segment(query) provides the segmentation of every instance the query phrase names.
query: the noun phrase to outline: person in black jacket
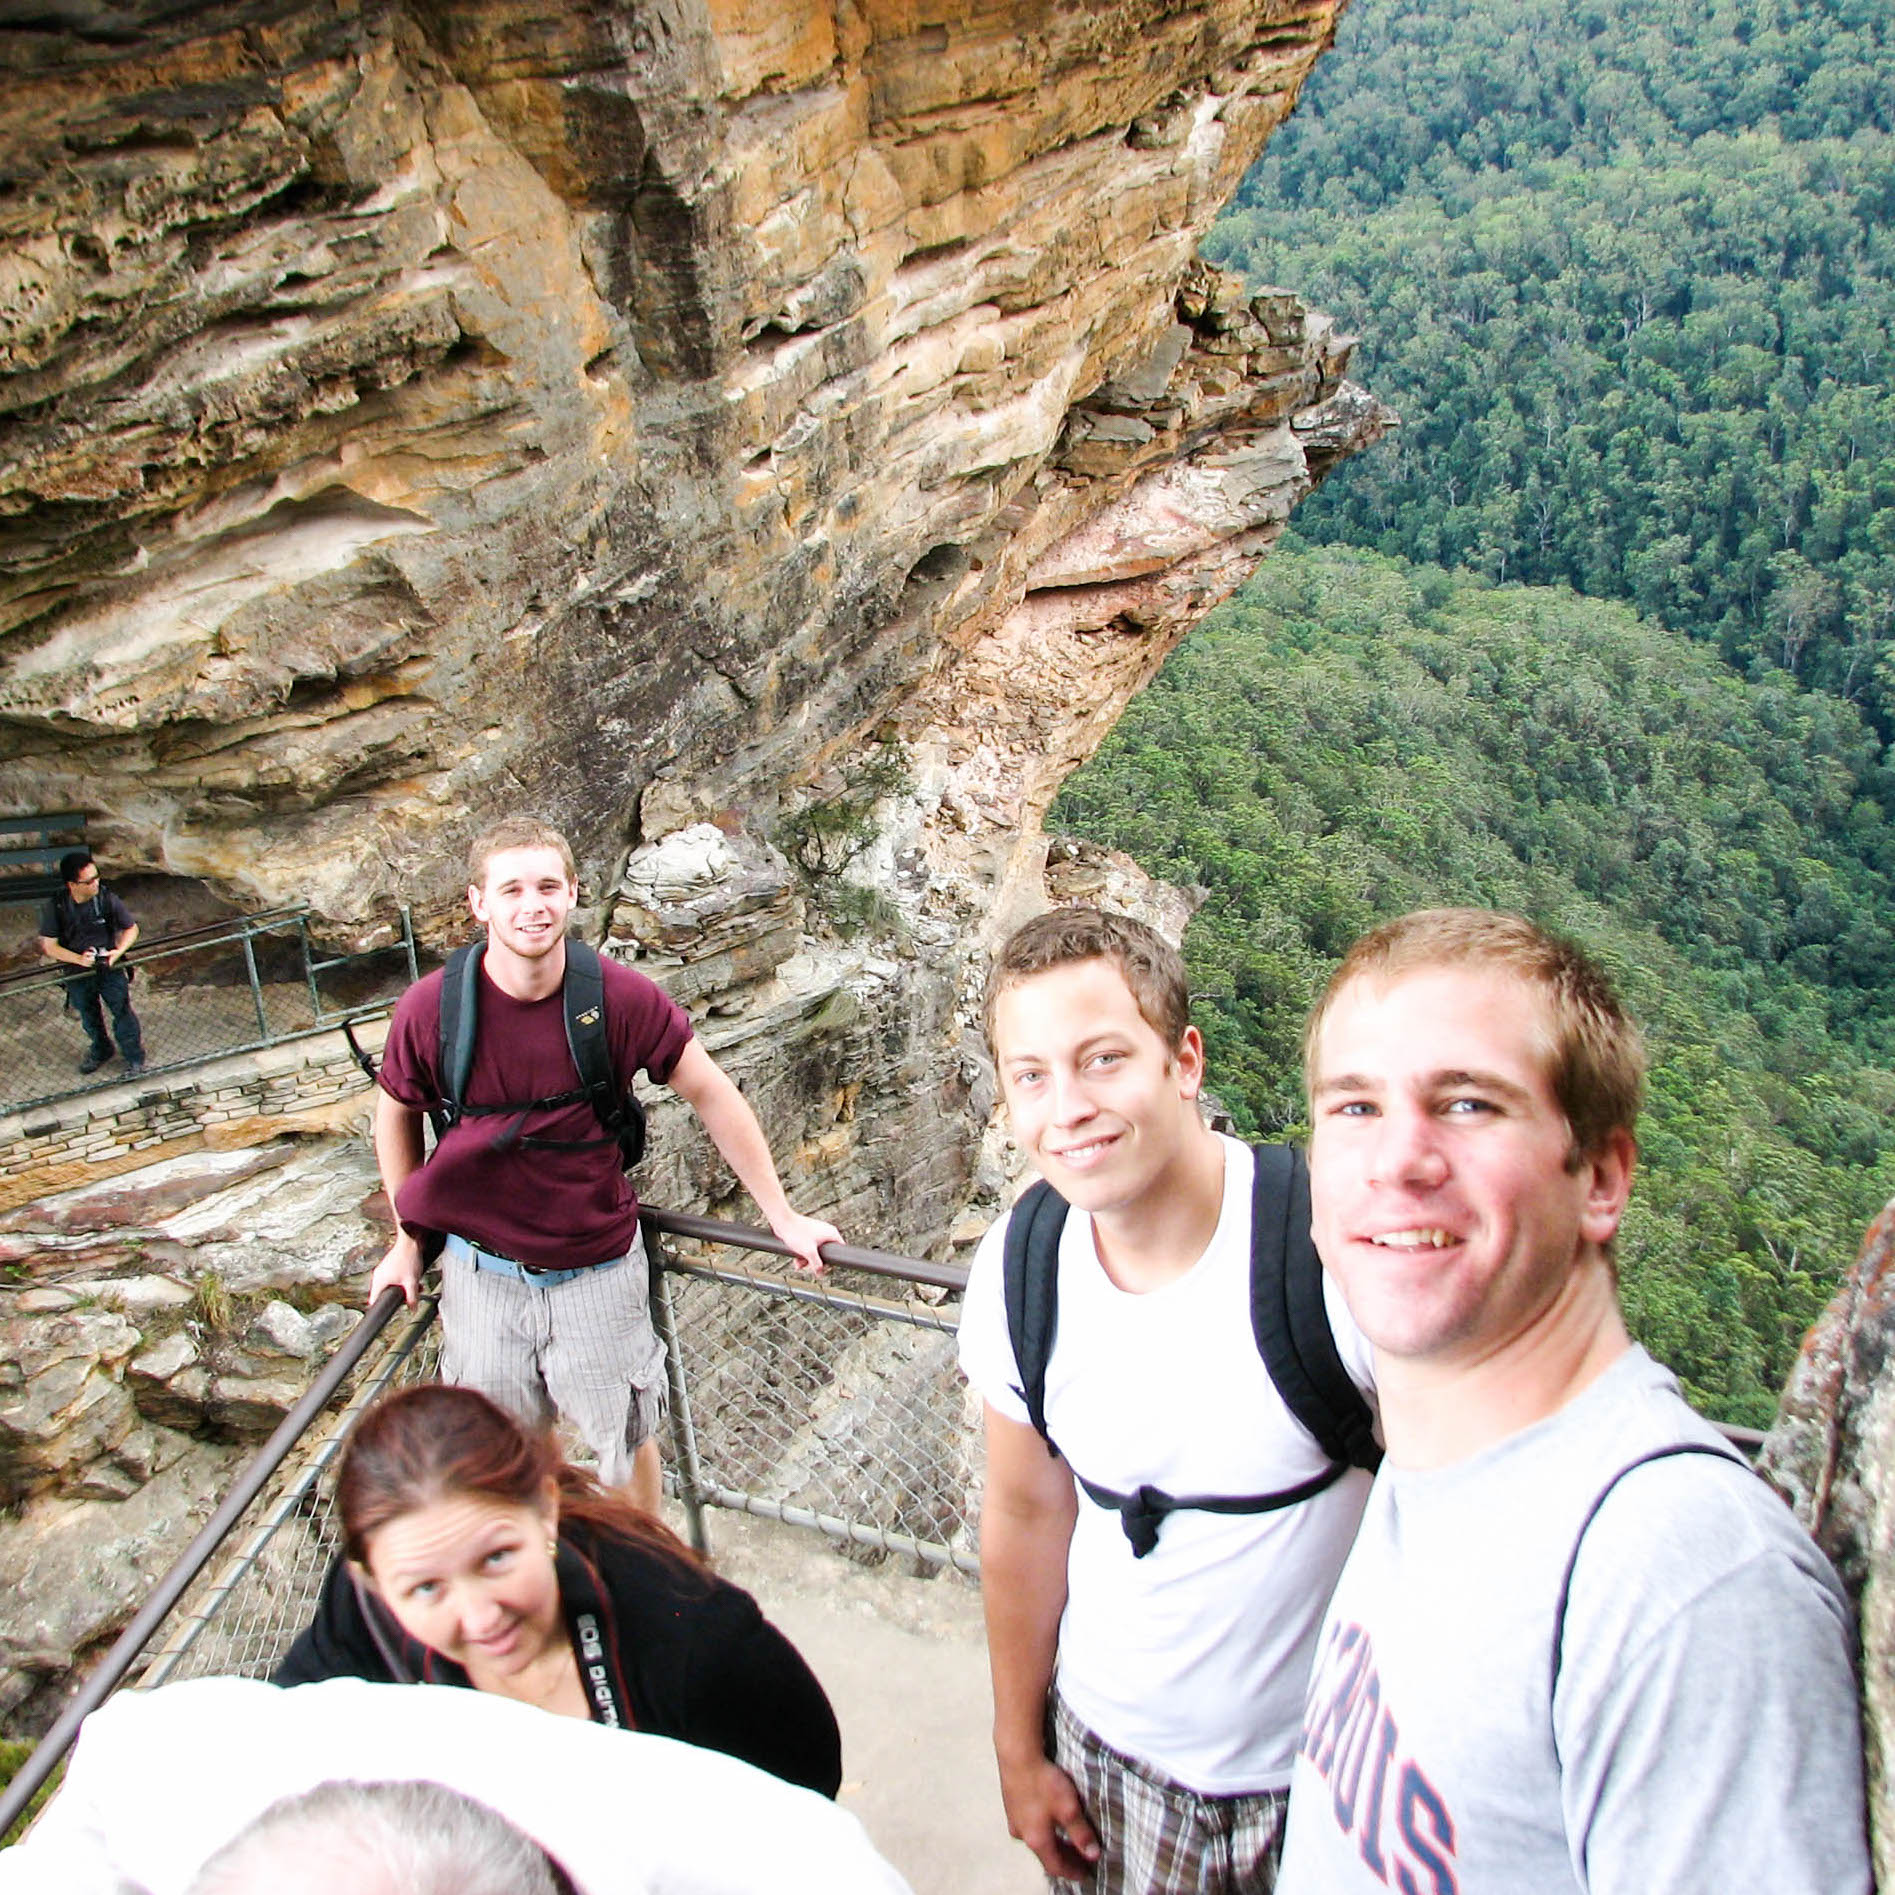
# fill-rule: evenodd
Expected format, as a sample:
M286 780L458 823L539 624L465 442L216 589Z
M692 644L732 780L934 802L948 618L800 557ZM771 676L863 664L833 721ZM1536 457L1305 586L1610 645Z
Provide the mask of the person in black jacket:
M498 1693L560 1714L671 1738L727 1753L792 1783L833 1798L841 1782L840 1738L828 1697L797 1651L763 1616L750 1595L708 1573L663 1525L564 1461L550 1434L530 1432L478 1391L448 1384L402 1390L371 1408L353 1433L336 1481L345 1555L331 1567L315 1617L272 1676L282 1686L347 1676L378 1682L437 1683Z
M114 1037L128 1077L137 1075L146 1063L141 1026L130 1002L130 972L117 964L138 938L138 927L120 898L102 885L96 864L88 850L74 850L61 857L59 869L66 888L41 905L37 942L42 957L81 970L65 978L68 997L88 1033L89 1047L78 1068L83 1075L93 1073L112 1059ZM112 1037L108 1037L104 1014L110 1009Z

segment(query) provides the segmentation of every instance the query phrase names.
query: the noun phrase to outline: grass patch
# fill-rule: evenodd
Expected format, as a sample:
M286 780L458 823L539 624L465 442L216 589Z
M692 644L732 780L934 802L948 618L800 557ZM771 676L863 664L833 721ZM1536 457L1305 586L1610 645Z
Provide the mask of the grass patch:
M40 1809L54 1793L62 1780L65 1766L63 1761L35 1794L22 1814L0 1840L0 1847L8 1847L19 1841ZM20 1740L0 1739L0 1790L9 1785L37 1747L32 1743Z
M198 1280L194 1294L194 1313L201 1322L213 1331L226 1332L230 1328L234 1313L234 1300L228 1287L216 1270L207 1270Z

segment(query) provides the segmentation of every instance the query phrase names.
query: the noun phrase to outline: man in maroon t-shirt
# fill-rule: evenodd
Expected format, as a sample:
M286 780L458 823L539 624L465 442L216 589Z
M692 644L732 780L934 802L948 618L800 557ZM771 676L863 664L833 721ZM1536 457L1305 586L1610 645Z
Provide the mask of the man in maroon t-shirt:
M536 1426L556 1410L576 1426L599 1457L601 1476L655 1512L662 1488L655 1430L664 1406L663 1349L652 1328L637 1205L617 1150L583 1097L528 1114L463 1115L424 1161L423 1119L444 1097L438 1037L443 974L435 971L409 989L395 1011L385 1050L373 1130L379 1169L398 1222L397 1236L370 1281L370 1304L391 1284L412 1304L420 1284L423 1232L446 1237L442 1258L443 1376L485 1392ZM477 1039L465 1100L474 1106L556 1098L576 1091L563 1008L567 918L578 894L572 854L563 835L529 819L511 818L488 829L470 848L468 904L488 935L480 972ZM762 1130L743 1095L703 1049L682 1010L647 977L609 958L603 961L608 1050L620 1086L639 1068L686 1099L775 1232L807 1268L822 1268L821 1245L841 1241L836 1227L791 1208Z

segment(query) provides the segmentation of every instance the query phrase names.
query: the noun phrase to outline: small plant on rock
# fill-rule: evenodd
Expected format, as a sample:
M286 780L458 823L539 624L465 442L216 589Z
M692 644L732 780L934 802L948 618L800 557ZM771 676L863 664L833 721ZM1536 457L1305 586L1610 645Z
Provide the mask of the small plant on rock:
M198 1281L195 1290L194 1312L197 1319L213 1332L227 1332L232 1326L235 1310L234 1300L228 1287L215 1269L204 1271Z
M905 747L892 740L878 743L860 762L843 770L843 787L836 793L807 803L779 824L774 840L804 880L810 901L838 933L887 932L899 924L896 911L879 891L845 881L844 872L875 842L878 832L876 809L883 800L906 794L913 783Z

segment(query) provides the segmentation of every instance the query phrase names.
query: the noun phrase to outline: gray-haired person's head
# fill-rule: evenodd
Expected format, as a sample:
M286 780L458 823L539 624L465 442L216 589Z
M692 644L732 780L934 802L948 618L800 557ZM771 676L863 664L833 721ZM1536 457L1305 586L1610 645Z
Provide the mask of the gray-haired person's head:
M186 1895L581 1895L569 1876L535 1840L491 1807L437 1783L425 1781L371 1782L335 1780L277 1801L201 1866Z

